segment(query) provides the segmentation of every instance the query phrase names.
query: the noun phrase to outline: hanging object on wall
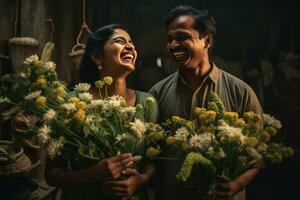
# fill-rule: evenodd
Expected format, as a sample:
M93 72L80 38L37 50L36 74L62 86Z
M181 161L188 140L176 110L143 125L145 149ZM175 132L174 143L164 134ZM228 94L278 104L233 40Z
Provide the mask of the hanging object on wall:
M27 57L33 54L37 54L38 52L39 43L35 38L29 37L17 37L17 30L19 14L19 0L16 0L16 13L14 27L14 33L15 37L9 39L8 43L9 45L9 53L11 58L13 70L18 73L23 71L24 67L23 66L23 60Z
M53 43L53 38L54 26L52 18L48 18L47 20L46 18L46 23L48 24L50 28L49 35L49 41L45 44L41 54L41 60L45 62L47 61L54 60L52 59L55 46L54 41Z
M86 22L86 11L85 13L86 7L86 1L84 0L82 0L82 11L83 21L80 32L79 33L76 39L76 43L73 47L69 55L72 59L73 65L72 72L72 82L75 83L78 81L79 81L79 67L81 59L84 53L85 48L85 44L81 42L81 40L85 32L88 36L92 33L88 26Z

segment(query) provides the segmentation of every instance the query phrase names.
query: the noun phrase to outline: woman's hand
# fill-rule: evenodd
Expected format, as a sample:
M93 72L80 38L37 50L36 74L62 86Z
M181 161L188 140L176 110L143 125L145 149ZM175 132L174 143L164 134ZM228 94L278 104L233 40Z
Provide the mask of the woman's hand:
M119 181L112 181L104 182L103 185L103 190L106 192L115 196L122 197L123 200L128 199L139 189L139 187L146 183L148 179L147 175L139 173L136 169L130 168L125 169L127 170L123 170L122 175L129 177L125 180Z
M97 180L102 182L105 181L113 179L116 179L120 177L123 170L124 170L133 163L133 158L131 154L130 153L126 153L118 156L108 158L100 161L94 166L93 167L95 171L97 179Z

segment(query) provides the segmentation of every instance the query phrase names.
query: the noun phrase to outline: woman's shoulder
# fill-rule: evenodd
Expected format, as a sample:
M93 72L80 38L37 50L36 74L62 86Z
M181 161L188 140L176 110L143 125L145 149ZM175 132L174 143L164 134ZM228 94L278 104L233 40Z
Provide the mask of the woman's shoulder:
M138 103L144 103L148 97L150 97L154 98L153 95L147 92L140 91L138 90L134 90L136 96L137 102Z

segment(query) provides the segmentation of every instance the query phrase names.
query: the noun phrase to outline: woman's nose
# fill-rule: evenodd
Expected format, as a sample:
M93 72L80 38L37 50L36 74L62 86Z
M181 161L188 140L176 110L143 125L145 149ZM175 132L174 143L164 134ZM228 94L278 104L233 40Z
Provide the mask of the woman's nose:
M134 45L130 43L126 43L125 48L128 50L134 50L135 48L135 46Z

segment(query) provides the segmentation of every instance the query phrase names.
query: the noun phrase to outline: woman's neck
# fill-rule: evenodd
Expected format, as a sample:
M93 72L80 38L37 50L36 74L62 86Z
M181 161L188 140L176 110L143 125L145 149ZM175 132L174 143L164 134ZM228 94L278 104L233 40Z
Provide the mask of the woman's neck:
M136 98L133 90L127 88L126 83L126 75L121 76L117 76L105 75L104 74L100 76L100 80L101 80L106 76L111 76L113 79L113 81L111 85L104 86L103 90L102 88L101 91L102 97L111 96L116 95L124 97L127 101L127 105L130 106L134 106Z

